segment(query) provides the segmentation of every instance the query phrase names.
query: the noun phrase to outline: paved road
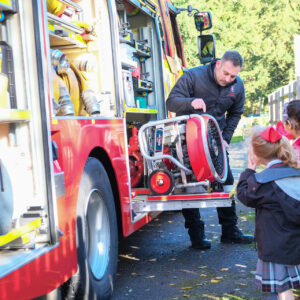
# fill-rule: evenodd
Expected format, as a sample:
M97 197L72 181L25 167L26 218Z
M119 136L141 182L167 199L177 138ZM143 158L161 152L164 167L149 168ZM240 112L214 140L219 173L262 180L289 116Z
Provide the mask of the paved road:
M212 249L205 251L200 251L189 248L190 242L184 224L184 220L181 212L165 212L121 243L120 247L119 264L115 292L112 300L135 299L152 300L167 299L263 299L262 294L256 290L254 282L254 274L257 256L254 245L224 245L219 242L221 229L218 223L216 209L202 209L201 213L206 225L206 235L212 242ZM238 179L239 174L246 166L246 147L244 143L235 143L230 146L230 157L231 165L235 179ZM237 210L239 217L239 227L246 233L253 233L254 226L253 219L253 211L238 203Z

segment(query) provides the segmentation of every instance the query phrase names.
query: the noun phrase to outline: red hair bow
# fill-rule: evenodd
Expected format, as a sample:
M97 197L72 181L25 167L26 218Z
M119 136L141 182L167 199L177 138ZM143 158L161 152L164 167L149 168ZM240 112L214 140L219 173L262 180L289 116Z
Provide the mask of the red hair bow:
M286 137L290 140L293 139L293 135L284 128L284 125L282 121L278 121L276 125L276 131L282 135Z
M278 141L282 138L282 135L271 126L269 127L268 127L260 133L260 136L265 140L269 142L274 143Z

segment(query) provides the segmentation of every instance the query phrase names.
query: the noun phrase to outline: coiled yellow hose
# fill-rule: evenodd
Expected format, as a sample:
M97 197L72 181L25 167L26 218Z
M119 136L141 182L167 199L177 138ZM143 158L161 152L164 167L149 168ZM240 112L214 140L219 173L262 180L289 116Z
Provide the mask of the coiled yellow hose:
M90 87L88 83L88 81L85 75L77 69L75 65L71 63L70 66L76 75L78 80L80 84L81 97L85 109L89 115L95 115L100 114L100 106L97 97L96 92L92 89Z

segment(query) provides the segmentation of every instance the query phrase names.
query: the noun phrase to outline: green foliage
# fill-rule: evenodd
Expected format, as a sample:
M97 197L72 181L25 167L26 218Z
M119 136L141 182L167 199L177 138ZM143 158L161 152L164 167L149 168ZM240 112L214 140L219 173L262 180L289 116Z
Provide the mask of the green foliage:
M221 57L226 50L234 49L240 52L244 58L245 65L240 75L244 81L246 90L246 95L245 114L258 113L258 100L261 96L264 103L267 104L267 96L277 88L288 83L294 79L294 35L300 34L300 2L291 0L209 0L199 2L198 0L173 0L175 7L187 7L189 4L202 11L211 11L213 19L213 28L207 32L215 35L216 41L216 51L217 57ZM197 39L199 32L196 31L193 18L189 17L183 11L177 18L180 26L188 67L199 66Z
M244 141L244 137L239 135L240 136L233 136L230 142L231 143L239 142Z

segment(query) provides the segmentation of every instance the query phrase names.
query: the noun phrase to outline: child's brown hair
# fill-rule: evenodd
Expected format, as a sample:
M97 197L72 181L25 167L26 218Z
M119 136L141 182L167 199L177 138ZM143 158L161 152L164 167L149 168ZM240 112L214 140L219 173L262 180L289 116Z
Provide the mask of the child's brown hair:
M272 143L267 141L260 136L260 133L266 128L257 128L253 130L251 141L251 144L253 149L253 153L259 158L262 158L266 160L280 159L284 163L289 165L295 168L300 168L294 151L287 138L284 135L279 141Z
M300 129L300 102L299 98L288 103L287 110L288 117L292 120L295 126L295 130L299 131Z

